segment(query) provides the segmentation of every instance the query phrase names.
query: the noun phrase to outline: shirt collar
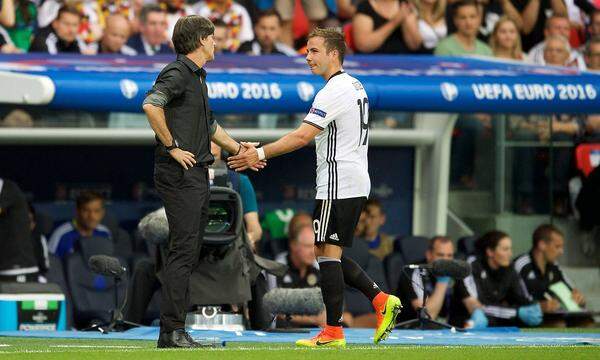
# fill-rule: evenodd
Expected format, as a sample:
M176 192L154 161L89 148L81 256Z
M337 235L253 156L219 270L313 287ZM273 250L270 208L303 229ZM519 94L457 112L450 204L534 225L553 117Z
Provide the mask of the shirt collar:
M339 70L330 77L329 78L327 81L329 81L336 76L339 75L343 74L344 72L343 70Z
M176 59L184 63L191 71L200 75L204 78L206 77L206 71L202 68L198 67L195 63L186 56L182 54L178 54Z

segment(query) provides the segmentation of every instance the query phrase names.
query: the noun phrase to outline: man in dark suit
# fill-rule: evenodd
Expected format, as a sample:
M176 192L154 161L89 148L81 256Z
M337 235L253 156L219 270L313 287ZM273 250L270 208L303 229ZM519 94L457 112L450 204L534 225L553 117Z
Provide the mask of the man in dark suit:
M160 54L173 54L173 51L170 47L166 37L167 25L167 13L162 8L155 4L148 4L143 7L140 14L140 32L130 37L128 41L127 45L135 50L139 54L153 55Z

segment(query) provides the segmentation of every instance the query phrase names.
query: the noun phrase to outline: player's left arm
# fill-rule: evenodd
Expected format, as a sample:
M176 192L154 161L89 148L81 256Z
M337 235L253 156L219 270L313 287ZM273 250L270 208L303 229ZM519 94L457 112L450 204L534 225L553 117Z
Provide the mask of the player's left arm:
M264 152L264 158L265 160L291 152L308 145L322 130L315 126L304 122L301 126L274 142L261 147ZM228 158L228 165L237 171L242 171L256 164L259 160L258 150L252 148L252 144L242 143L242 145L249 148L249 151L244 152L235 156Z

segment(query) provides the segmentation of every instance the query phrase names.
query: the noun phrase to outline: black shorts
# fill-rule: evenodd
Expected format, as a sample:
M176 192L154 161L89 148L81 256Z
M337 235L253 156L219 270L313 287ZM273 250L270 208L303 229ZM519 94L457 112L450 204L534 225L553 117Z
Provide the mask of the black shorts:
M317 199L315 209L313 215L313 229L315 233L315 244L322 244L324 243L336 245L343 247L352 247L354 232L367 198L365 197L359 197L353 198L329 200L323 200Z

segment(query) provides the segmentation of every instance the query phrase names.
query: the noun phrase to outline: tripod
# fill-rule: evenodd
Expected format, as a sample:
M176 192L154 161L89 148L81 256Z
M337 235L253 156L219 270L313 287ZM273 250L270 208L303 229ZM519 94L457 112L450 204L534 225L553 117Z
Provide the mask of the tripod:
M103 334L107 334L111 332L116 332L123 331L132 327L139 327L143 326L143 325L128 321L123 319L123 310L127 302L127 297L128 293L126 288L125 291L125 297L123 303L120 308L118 305L118 288L122 281L121 276L115 274L114 279L114 300L115 308L111 312L111 321L107 324L95 324L83 330L86 331L92 331L97 330Z
M465 332L466 330L462 328L457 328L446 323L441 322L434 320L428 312L426 306L426 302L429 294L426 286L423 286L423 296L422 303L421 307L417 309L417 318L399 323L395 327L396 329L403 328L407 328L414 324L418 324L418 329L423 330L429 329L432 327L439 327L449 329L453 329L461 332ZM420 275L422 280L426 279L428 277L427 270L422 269L414 271L420 271ZM424 281L421 282L424 284Z

